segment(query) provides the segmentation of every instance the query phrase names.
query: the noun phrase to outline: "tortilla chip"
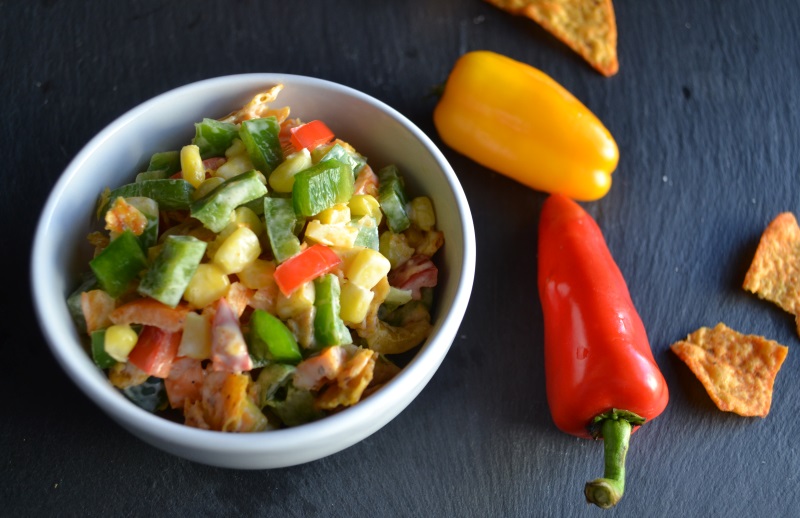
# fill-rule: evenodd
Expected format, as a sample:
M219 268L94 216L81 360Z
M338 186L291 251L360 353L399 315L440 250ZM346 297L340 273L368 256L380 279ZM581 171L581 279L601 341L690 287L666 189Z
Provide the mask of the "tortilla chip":
M770 409L772 398L774 381L788 353L788 348L776 342L757 335L744 335L720 323L713 329L703 327L688 336L686 340L677 342L671 346L672 351L685 362L703 385L711 398L720 410L732 412L744 416L755 416L766 417Z
M604 76L611 76L617 73L619 66L617 56L617 30L612 0L485 0L489 3L510 13L528 17L536 22L580 55Z
M788 211L778 215L768 226L763 233L753 260L744 280L743 288L757 295L761 298L776 304L786 311L795 315L798 331L800 335L800 229L794 215Z

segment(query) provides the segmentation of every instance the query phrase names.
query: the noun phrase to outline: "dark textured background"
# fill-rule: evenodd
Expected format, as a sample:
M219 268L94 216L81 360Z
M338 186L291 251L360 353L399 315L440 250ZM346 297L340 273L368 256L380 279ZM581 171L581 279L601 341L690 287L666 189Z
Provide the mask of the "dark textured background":
M545 198L442 147L461 181L474 215L479 250L475 286L466 319L444 364L418 399L386 427L358 445L315 463L280 470L244 472L208 467L170 456L137 440L103 415L63 374L49 353L32 313L28 275L31 240L41 206L61 171L90 138L116 117L150 97L192 81L231 73L272 71L316 76L359 89L398 109L441 145L430 118L436 99L430 95L464 51L491 49L541 68L570 90L601 118L620 144L621 160L612 189L604 199L584 205L598 221L625 276L671 390L670 407L632 438L626 496L610 516L787 516L797 513L800 421L800 342L791 316L739 289L762 229L779 211L799 211L800 157L800 10L794 0L755 3L744 0L616 1L621 69L616 77L605 79L529 20L512 17L479 0L330 1L12 1L0 0L0 137L4 298L0 390L0 515L100 515L453 516L600 516L603 512L582 502L583 483L601 472L601 444L566 436L552 426L544 394L541 317L535 282L535 247L539 209ZM688 369L667 348L697 327L721 321L745 333L758 333L788 345L791 350L776 383L772 411L766 419L743 418L718 411Z

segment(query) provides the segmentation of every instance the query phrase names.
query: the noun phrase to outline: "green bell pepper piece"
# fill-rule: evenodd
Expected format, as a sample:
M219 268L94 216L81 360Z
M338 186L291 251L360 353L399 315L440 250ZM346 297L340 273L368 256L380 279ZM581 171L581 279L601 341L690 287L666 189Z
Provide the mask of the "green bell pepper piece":
M404 183L396 166L390 165L383 168L378 172L378 176L380 184L378 200L382 210L386 216L387 225L392 232L399 233L407 229L410 225L410 220L407 211L406 206L408 202L404 187Z
M279 417L285 426L296 426L313 421L324 417L324 413L316 408L314 404L314 395L308 390L295 388L291 383L287 385L285 392L280 390L276 395L284 396L282 399L275 398L268 402L267 406Z
M96 366L102 369L106 369L111 367L118 362L105 351L105 344L104 346L106 330L102 330L98 330L91 333L91 351L93 360Z
M147 224L144 230L138 237L144 251L158 243L159 231L159 208L157 202L151 198L141 197L134 197L132 198L126 198L126 202L144 214L147 220Z
M279 139L280 125L274 116L264 118L242 121L239 136L244 144L253 165L263 174L268 177L272 170L283 161L283 153Z
M292 200L287 198L279 198L265 197L263 203L266 229L272 251L276 261L280 263L300 252L301 244L294 232L297 220L292 204Z
M224 156L225 152L231 145L233 141L238 135L238 129L236 125L231 123L219 121L213 119L205 118L200 122L195 124L195 136L192 141L192 144L197 145L200 152L201 158L206 159L212 157Z
M156 179L154 180L145 180L121 186L102 196L99 204L98 219L102 218L107 210L110 203L120 196L125 198L138 197L145 197L150 198L157 202L161 210L184 210L189 208L192 201L192 194L195 189L189 182L181 179Z
M351 225L358 227L358 233L353 246L360 246L370 248L375 250L379 250L379 233L378 226L374 218L365 215L364 217L351 220Z
M94 258L90 262L90 268L94 273L101 288L115 299L127 291L131 284L147 266L147 260L137 237L131 232L126 230L115 239Z
M79 331L86 333L87 329L86 322L81 305L81 293L100 287L94 274L90 271L85 273L80 285L68 296L67 301L68 310Z
M139 285L138 292L142 295L151 297L171 307L175 307L180 301L184 292L202 259L208 244L192 236L171 235L167 237L161 251L146 272Z
M165 409L168 401L164 381L163 379L151 376L144 383L126 388L121 390L124 395L138 406L150 412Z
M295 180L292 192L292 199L295 212L299 215L306 216L312 216L336 204L348 202L352 196L354 188L354 181L351 167L335 159L331 159L319 163L295 175Z
M295 366L277 363L272 363L263 368L256 379L256 383L259 387L259 406L263 408L271 403L276 402L276 397L280 388L284 388L291 381L291 377L296 370Z
M226 227L231 219L232 212L239 206L266 195L267 189L259 179L258 172L253 170L230 178L202 197L191 204L191 215L202 222L206 228L218 233Z
M136 182L153 179L165 179L170 177L181 169L180 162L180 155L178 151L169 151L156 153L152 155L146 172L139 173L136 177Z
M339 144L335 144L329 149L318 160L313 151L312 154L312 159L314 163L325 162L323 161L334 159L346 164L350 165L352 171L355 176L368 161L363 156L351 153ZM323 147L319 147L316 149L324 149Z
M340 287L338 278L335 274L329 273L314 280L315 286L315 303L316 313L314 317L314 335L316 343L322 348L329 346L347 344L352 343L352 336L340 316Z
M280 319L261 309L257 309L251 314L249 339L249 352L255 364L265 365L272 362L295 365L302 360L302 355L294 335Z

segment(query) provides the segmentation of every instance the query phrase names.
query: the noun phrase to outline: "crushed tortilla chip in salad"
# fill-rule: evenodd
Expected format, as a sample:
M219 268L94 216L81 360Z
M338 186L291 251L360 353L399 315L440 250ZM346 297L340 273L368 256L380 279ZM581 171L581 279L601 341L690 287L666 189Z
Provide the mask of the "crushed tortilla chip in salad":
M195 137L180 149L154 153L147 167L129 184L107 189L98 197L97 216L103 228L86 236L94 251L85 279L66 301L86 340L93 362L107 374L109 381L138 406L197 428L227 432L251 432L301 425L354 405L392 379L401 370L393 356L413 350L429 336L438 269L433 258L444 243L444 234L437 230L433 201L426 196L408 197L402 171L392 163L377 169L349 143L337 136L324 121L291 119L289 106L272 107L284 85L274 85L222 119L204 119L195 124Z

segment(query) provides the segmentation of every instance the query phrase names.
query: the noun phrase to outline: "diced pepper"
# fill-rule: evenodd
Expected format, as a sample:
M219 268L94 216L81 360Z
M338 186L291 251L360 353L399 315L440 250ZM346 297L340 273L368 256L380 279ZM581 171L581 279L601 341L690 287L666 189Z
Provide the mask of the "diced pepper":
M92 358L96 366L102 369L106 369L111 367L118 362L105 351L105 341L106 329L91 332L91 348Z
M159 209L158 204L155 200L145 197L132 197L126 199L127 203L141 212L146 217L146 224L144 230L138 235L141 246L145 250L157 244L159 234Z
M161 210L184 210L189 208L192 202L192 195L195 189L191 184L181 179L169 179L146 180L124 185L113 190L102 196L99 204L98 217L102 218L108 207L109 200L114 200L120 196L125 198L138 197L146 197L155 200Z
M358 219L355 219L350 223L358 229L358 234L353 245L356 247L364 247L379 251L380 244L379 237L378 223L370 216L365 216Z
M408 228L410 224L406 208L407 198L405 193L403 181L396 166L392 165L383 168L377 173L380 181L379 196L379 202L384 213L387 219L387 225L392 232L399 233Z
M137 343L128 356L128 361L149 375L165 379L169 374L172 363L176 357L181 338L181 332L170 332L154 326L145 325L139 335Z
M333 159L349 165L355 176L366 163L366 159L358 154L349 152L342 146L339 144L335 144L320 158L314 162L322 162Z
M260 180L257 171L251 171L229 179L206 195L191 204L191 215L202 222L206 228L215 232L221 232L230 222L233 211L239 206L263 196L267 193L267 189Z
M131 231L125 231L115 239L93 259L89 263L100 285L111 297L116 298L126 292L142 270L147 267L147 259L136 236Z
M154 299L148 298L140 298L124 304L116 308L110 315L110 320L115 324L140 324L157 327L170 332L178 332L182 330L188 308L182 305L172 308Z
M205 242L191 236L183 236L171 235L166 238L163 247L153 263L148 269L141 281L138 288L139 293L157 300L171 307L175 307L179 303L197 268L204 255L207 246Z
M314 120L307 123L290 129L291 139L292 144L296 150L305 149L312 150L317 147L331 142L335 137L334 133L322 121Z
M254 310L250 320L249 351L255 365L263 365L273 362L296 365L303 359L296 340L293 334L280 319L262 310Z
M264 209L266 229L273 255L278 263L282 263L287 259L299 253L301 249L300 242L294 231L297 220L291 200L287 198L280 198L264 197Z
M249 156L256 169L268 176L283 159L283 154L279 139L280 126L275 116L242 121L239 135L247 150Z
M178 151L169 151L165 152L159 152L152 155L146 172L139 173L136 177L136 182L152 179L163 179L168 178L175 173L180 170L180 157Z
M241 330L238 318L225 298L221 298L217 303L212 326L212 334L211 357L214 370L236 373L251 370L253 366L244 337Z
M315 244L280 264L276 269L274 277L282 293L287 296L300 286L330 271L341 263L339 256L328 247L320 244Z
M312 216L338 203L347 203L352 196L354 182L351 167L336 160L332 159L313 166L295 175L295 180L292 192L293 205L296 213L303 216Z
M412 291L412 298L416 300L421 299L421 289L425 287L435 287L438 282L438 269L428 256L421 255L415 255L391 272L389 276L389 281L391 285L401 289Z
M341 319L340 312L340 297L341 293L338 276L328 273L314 280L316 293L315 302L316 314L314 320L314 334L316 342L322 347L352 343L352 337L349 330Z
M151 376L146 379L143 383L126 387L122 389L123 394L130 400L138 406L149 412L154 412L166 408L167 402L167 396L163 379Z
M238 136L238 129L236 125L226 122L222 122L214 119L204 118L202 122L195 124L195 136L191 144L198 145L202 159L213 157L222 156L231 144L233 140Z
M259 406L263 408L272 400L280 388L285 387L290 381L296 369L293 365L274 363L264 367L259 374L256 383L259 387Z

